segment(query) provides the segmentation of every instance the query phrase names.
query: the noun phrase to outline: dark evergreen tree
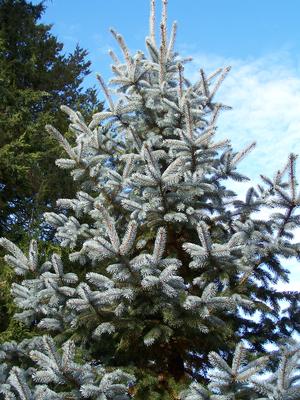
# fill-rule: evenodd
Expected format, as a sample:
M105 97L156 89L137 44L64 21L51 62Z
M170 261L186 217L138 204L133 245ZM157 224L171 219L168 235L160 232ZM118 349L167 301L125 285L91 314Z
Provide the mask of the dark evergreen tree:
M59 108L63 102L79 110L87 117L93 112L103 109L96 97L96 91L93 87L84 91L82 84L84 77L90 73L90 63L87 59L87 51L77 46L72 54L64 54L63 46L51 32L51 26L38 22L45 10L44 2L36 5L24 0L0 0L0 233L21 245L27 243L29 237L38 237L49 240L43 243L43 251L48 251L53 245L48 241L53 237L53 229L41 223L44 212L55 207L57 195L69 197L75 195L75 188L71 178L59 170L54 164L56 158L61 154L61 150L54 140L45 133L44 124L55 122L64 133L69 127ZM12 278L11 272L2 266L0 273L0 338L20 336L19 328L10 318L13 311L12 302L8 286ZM73 140L69 132L68 137Z
M101 107L96 97L96 89L83 90L82 85L84 77L90 73L90 62L86 60L87 51L77 46L73 53L66 55L63 51L63 46L51 32L51 26L40 23L39 20L45 10L44 2L36 5L24 0L0 0L0 173L0 229L2 233L19 242L24 236L24 231L28 231L32 234L47 235L46 229L41 232L40 225L43 212L55 205L57 194L70 195L74 193L74 187L70 178L52 166L59 153L59 149L44 131L44 125L55 121L63 132L68 129L59 109L60 104L68 104L88 116L91 112L100 111Z
M1 393L5 399L74 399L123 400L127 399L242 400L273 400L300 399L299 368L300 348L290 333L300 331L294 316L299 314L299 293L277 291L275 285L280 280L287 281L289 274L280 261L285 258L300 256L300 243L293 241L293 231L299 224L300 197L295 176L295 156L291 154L285 167L276 173L273 180L262 175L262 185L250 187L242 201L230 188L230 180L244 181L249 179L238 172L237 165L255 145L240 151L233 151L229 140L217 141L216 124L219 113L227 107L215 100L215 95L230 68L222 68L208 76L201 70L198 82L192 83L184 76L184 62L174 50L176 23L167 41L167 0L163 0L160 42L155 37L155 1L151 0L150 36L146 40L149 58L141 50L132 56L121 35L112 30L123 54L123 62L111 51L114 75L109 84L116 86L115 97L99 75L99 81L107 100L108 110L97 112L87 124L83 115L67 106L61 106L70 119L70 129L76 136L76 145L71 144L54 126L47 125L47 131L54 136L65 150L67 157L56 160L57 165L70 171L78 186L76 198L58 200L61 212L47 212L44 217L56 230L56 237L62 249L67 249L70 263L58 251L48 260L38 254L36 241L32 240L27 254L4 237L0 242L7 252L5 259L22 280L12 285L12 292L19 310L14 317L41 334L21 343L11 342L2 345ZM280 302L283 298L291 304L285 316L281 311ZM257 217L258 210L269 210L265 217ZM264 345L272 343L275 351L267 352Z

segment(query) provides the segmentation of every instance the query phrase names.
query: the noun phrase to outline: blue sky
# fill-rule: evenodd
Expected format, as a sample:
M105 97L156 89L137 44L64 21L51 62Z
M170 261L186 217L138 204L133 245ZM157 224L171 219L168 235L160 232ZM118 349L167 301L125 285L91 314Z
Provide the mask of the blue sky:
M257 141L257 147L240 166L241 172L246 173L255 183L259 182L259 173L271 175L284 164L289 153L293 152L300 155L300 27L299 23L300 1L290 0L245 0L207 1L201 0L169 0L169 23L176 19L179 25L176 49L183 55L193 56L194 60L186 70L187 77L197 80L199 68L211 71L221 66L231 65L232 69L219 94L219 100L233 107L232 111L225 112L219 119L219 138L227 137L231 139L235 148L240 149L253 141ZM89 58L92 62L92 73L84 83L89 86L96 84L95 73L100 72L106 80L110 77L110 58L107 54L108 49L117 47L108 29L112 26L123 35L128 45L133 51L144 48L144 39L148 32L149 0L48 0L43 22L54 24L52 31L65 46L65 52L72 51L77 43L89 51ZM292 272L291 288L300 288L300 266L294 262L288 262ZM247 185L234 186L241 194ZM300 242L300 230L297 236ZM298 173L300 181L300 167Z
M179 32L177 44L177 48L188 53L200 53L217 55L226 59L235 58L249 59L262 57L268 54L286 50L294 55L294 62L299 68L300 40L300 31L299 26L300 4L299 0L288 0L285 4L280 0L217 0L213 1L195 0L169 0L169 23L176 19L179 24ZM144 38L148 31L148 20L149 0L46 0L47 9L42 21L54 24L53 31L64 44L66 51L71 51L77 43L89 50L91 59L93 63L93 70L107 75L108 71L109 59L105 53L108 48L116 46L108 29L112 27L124 35L131 49L138 49L144 46ZM89 82L94 82L94 78L90 77Z

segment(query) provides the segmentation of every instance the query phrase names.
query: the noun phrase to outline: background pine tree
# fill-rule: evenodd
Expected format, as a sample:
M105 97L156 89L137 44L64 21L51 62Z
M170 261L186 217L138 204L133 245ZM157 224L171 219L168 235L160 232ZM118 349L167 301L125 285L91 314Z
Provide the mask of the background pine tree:
M64 102L88 115L98 110L100 105L96 98L96 89L83 90L81 85L85 76L89 74L90 62L86 60L87 51L77 46L73 53L68 55L63 53L63 46L51 32L51 26L38 23L46 7L42 3L35 5L24 0L0 0L0 80L1 84L0 157L1 184L0 201L0 223L2 235L7 234L19 241L25 229L32 234L36 229L40 232L41 215L48 208L54 206L58 193L66 195L74 191L71 179L52 166L59 153L57 145L44 134L44 125L55 121L63 132L67 130L67 125L58 107Z
M214 99L230 68L221 68L208 76L201 69L198 82L192 83L184 75L184 64L189 60L180 58L174 50L176 23L167 38L167 1L163 0L159 44L155 34L155 1L151 0L150 34L146 41L149 57L140 51L132 55L120 33L111 30L121 50L123 61L111 50L113 76L108 87L99 75L99 82L107 101L107 108L86 121L83 115L67 106L61 106L70 119L69 129L76 138L74 144L50 124L46 131L58 140L66 155L55 162L58 166L69 171L79 187L75 198L62 198L58 202L61 212L45 212L46 222L56 229L56 237L63 251L56 251L49 257L39 254L36 241L32 240L27 253L3 237L0 243L6 250L5 260L21 279L11 287L18 311L15 315L35 336L29 340L2 344L0 356L2 361L0 394L6 399L99 399L103 400L148 399L220 400L229 399L300 399L299 346L291 336L300 331L295 318L299 308L299 294L295 292L279 292L274 285L281 280L288 281L289 272L282 265L281 259L300 256L300 243L294 242L293 231L298 225L300 200L295 173L295 155L291 154L285 166L276 173L273 179L263 176L259 187L250 187L242 200L230 188L230 180L245 181L249 179L238 172L237 165L253 148L253 144L238 152L232 149L229 140L218 141L216 123L220 112L229 108ZM291 303L286 315L281 311L280 300ZM275 351L266 352L266 344L273 344Z
M14 242L25 245L31 237L45 239L44 243L39 245L48 253L54 245L48 241L53 238L53 230L42 222L44 212L55 207L57 196L73 196L76 191L71 178L66 174L61 172L54 164L56 158L62 153L56 142L45 133L44 125L55 121L60 130L64 132L69 128L59 108L63 102L82 112L86 116L102 109L102 104L97 100L95 88L84 90L82 84L84 77L90 73L90 63L87 59L87 51L77 46L72 54L64 54L63 46L51 32L51 26L42 24L39 21L45 9L44 2L35 5L24 0L0 0L0 179L0 232ZM12 273L2 265L0 273L1 300L0 315L0 338L19 337L18 328L10 317L14 309L9 291Z

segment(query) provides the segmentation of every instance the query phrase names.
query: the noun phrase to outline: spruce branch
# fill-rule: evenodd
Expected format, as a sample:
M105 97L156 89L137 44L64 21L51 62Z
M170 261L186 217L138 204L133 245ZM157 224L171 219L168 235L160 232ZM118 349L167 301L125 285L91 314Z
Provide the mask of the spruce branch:
M204 70L202 69L200 69L200 74L202 87L202 91L204 95L207 99L208 101L209 97L209 89L206 76Z
M162 6L161 25L161 50L164 58L166 56L167 52L167 12L168 0L162 0Z
M111 48L108 53L109 53L109 54L116 66L120 64L120 61L115 53Z
M95 205L98 210L102 213L104 223L106 227L108 236L109 236L112 245L115 251L118 252L119 250L120 245L120 241L116 228L114 220L112 219L107 211L104 206L100 203L96 203Z
M183 78L183 74L184 68L182 64L178 63L177 65L179 78L178 79L178 93L179 103L180 103L183 96L183 82L184 82Z
M149 26L150 38L153 46L155 46L155 12L156 0L151 0L150 7L150 13Z
M96 75L96 76L99 82L103 92L104 93L110 107L110 111L113 113L115 109L115 107L112 99L108 89L101 75L99 74Z
M229 66L227 67L225 67L222 72L221 75L216 83L214 87L210 92L208 97L208 101L210 104L215 95L218 90L228 74L231 69L231 67Z
M254 142L252 143L244 149L238 153L234 156L231 162L233 166L236 166L238 162L239 162L243 159L255 148L256 144L256 142Z
M155 262L158 262L162 257L165 250L166 242L167 238L166 229L162 227L158 230L156 237L154 246L153 257Z
M118 43L123 53L125 60L128 68L130 71L133 65L133 61L128 48L125 42L123 37L119 34L112 28L111 27L110 31Z
M79 162L79 159L77 155L72 148L68 142L62 135L58 130L51 125L46 125L46 127L45 127L49 134L51 134L62 146L70 157L72 159L76 161L77 162Z
M177 31L177 23L175 20L172 25L170 37L167 53L167 59L171 59L174 51L174 47L176 39Z

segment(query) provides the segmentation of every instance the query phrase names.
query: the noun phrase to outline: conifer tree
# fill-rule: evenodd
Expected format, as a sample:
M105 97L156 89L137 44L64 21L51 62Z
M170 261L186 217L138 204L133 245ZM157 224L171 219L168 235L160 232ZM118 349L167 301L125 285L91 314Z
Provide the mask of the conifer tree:
M113 76L108 87L100 75L98 79L107 101L107 109L94 115L90 122L64 104L61 109L69 116L71 130L77 138L73 147L55 127L47 125L47 131L56 138L65 151L66 157L55 161L61 168L69 170L78 187L76 198L58 200L61 213L49 212L45 214L46 221L56 229L56 236L62 249L67 249L70 263L65 260L65 252L53 254L49 261L38 254L36 241L32 240L27 254L3 237L0 242L7 252L6 261L22 279L13 285L12 292L19 311L15 317L41 334L20 343L10 342L1 346L0 392L4 399L178 399L186 400L265 399L300 399L299 365L300 347L291 335L300 331L297 319L299 294L295 292L279 292L274 286L279 280L288 281L289 274L282 264L283 258L300 257L300 243L293 241L293 230L298 226L300 201L295 174L295 155L291 154L286 165L276 173L273 179L262 176L262 183L249 189L242 200L230 188L230 182L249 180L237 171L238 164L253 148L254 144L238 151L233 150L229 140L218 141L216 127L218 115L227 107L215 100L216 93L230 68L221 68L208 76L200 69L198 82L192 83L184 75L184 64L189 60L180 58L175 51L176 22L167 38L167 0L163 0L159 42L155 34L155 1L151 0L150 34L146 41L148 56L140 51L132 55L120 33L111 30L122 52L122 60L111 50ZM285 314L280 307L281 299L291 304ZM260 210L270 210L264 218L255 215ZM272 343L275 350L267 352L264 345Z
M58 196L74 196L75 189L69 176L54 166L55 159L61 155L60 149L53 140L45 135L44 128L46 123L55 123L64 133L67 129L67 123L58 107L66 102L70 106L80 110L86 115L91 115L92 111L101 111L101 104L96 100L96 88L82 89L82 81L90 72L90 63L87 59L87 51L77 45L73 52L69 54L65 53L64 47L51 32L51 25L44 25L40 20L45 10L45 2L34 4L26 0L0 0L0 174L0 235L7 236L14 241L22 241L26 232L49 239L53 232L41 228L42 215L49 207L53 207Z
M55 159L63 155L63 151L55 141L45 133L44 125L48 123L55 123L59 130L66 132L69 124L60 109L60 105L66 103L73 108L78 109L86 116L102 109L102 104L97 100L95 88L83 89L82 84L83 80L90 72L90 63L87 59L87 51L77 45L72 53L66 54L63 46L52 33L51 26L43 24L40 20L45 10L45 2L33 4L26 0L0 0L0 216L0 236L4 236L25 248L30 237L39 237L45 240L39 244L40 250L48 253L53 247L54 230L42 223L44 212L54 207L58 197L72 197L76 192L75 185L70 176L54 165ZM12 337L22 336L25 329L11 319L14 310L9 292L13 274L3 263L3 252L1 248L0 256L0 343Z

